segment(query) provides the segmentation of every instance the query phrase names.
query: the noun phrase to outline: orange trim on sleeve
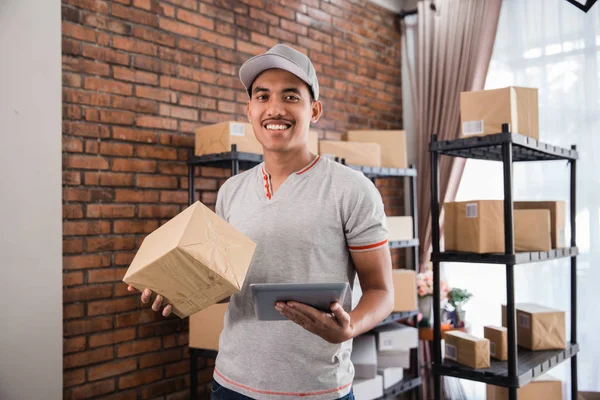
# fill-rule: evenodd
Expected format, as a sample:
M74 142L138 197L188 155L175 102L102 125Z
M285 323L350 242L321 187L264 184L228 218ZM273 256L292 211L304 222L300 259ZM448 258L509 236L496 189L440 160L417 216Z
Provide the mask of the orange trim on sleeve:
M271 395L289 396L298 397L303 397L321 395L336 392L344 389L352 385L352 382L344 385L337 388L325 390L310 392L285 392L271 391L255 389L239 383L233 381L227 378L215 368L214 370L217 375L227 382L233 385L247 390L255 393Z
M386 239L382 241L377 243L367 245L359 246L348 246L349 250L354 251L360 250L364 250L373 249L381 246L386 244L389 241Z

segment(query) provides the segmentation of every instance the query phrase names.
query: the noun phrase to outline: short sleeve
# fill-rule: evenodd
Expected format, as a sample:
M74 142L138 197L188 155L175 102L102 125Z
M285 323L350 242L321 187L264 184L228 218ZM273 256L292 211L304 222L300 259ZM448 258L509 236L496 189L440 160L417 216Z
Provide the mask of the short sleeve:
M372 182L361 174L355 185L351 185L351 188L345 194L343 208L344 228L348 249L352 252L373 250L387 245L388 239L388 232L383 202L380 193Z

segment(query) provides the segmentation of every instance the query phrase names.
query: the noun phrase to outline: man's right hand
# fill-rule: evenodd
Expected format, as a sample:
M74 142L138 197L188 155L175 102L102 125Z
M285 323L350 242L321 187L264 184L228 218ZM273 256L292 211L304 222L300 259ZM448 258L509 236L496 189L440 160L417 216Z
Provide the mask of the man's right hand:
M150 302L152 298L153 292L149 289L143 289L141 296L141 301L145 304ZM164 300L163 296L157 295L152 304L152 310L156 311L160 311L162 304ZM165 317L169 316L172 310L172 305L168 304L162 309L162 315ZM128 291L133 292L137 290L133 287L128 285Z

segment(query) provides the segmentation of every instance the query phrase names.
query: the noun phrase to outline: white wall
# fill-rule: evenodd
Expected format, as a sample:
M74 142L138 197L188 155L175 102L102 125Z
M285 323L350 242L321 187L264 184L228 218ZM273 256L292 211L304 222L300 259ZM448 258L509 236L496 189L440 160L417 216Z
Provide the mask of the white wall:
M61 141L61 0L0 0L0 263L0 400L62 399L62 266Z

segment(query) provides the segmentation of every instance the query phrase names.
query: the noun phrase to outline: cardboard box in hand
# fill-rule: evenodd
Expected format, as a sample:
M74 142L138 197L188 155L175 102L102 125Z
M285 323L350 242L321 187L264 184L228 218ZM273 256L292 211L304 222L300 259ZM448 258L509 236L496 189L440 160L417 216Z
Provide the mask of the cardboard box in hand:
M243 283L255 250L256 244L201 203L197 201L146 237L127 271L123 281L141 291L147 288L163 296L173 308L173 313L181 318L187 317L224 299L239 291Z

